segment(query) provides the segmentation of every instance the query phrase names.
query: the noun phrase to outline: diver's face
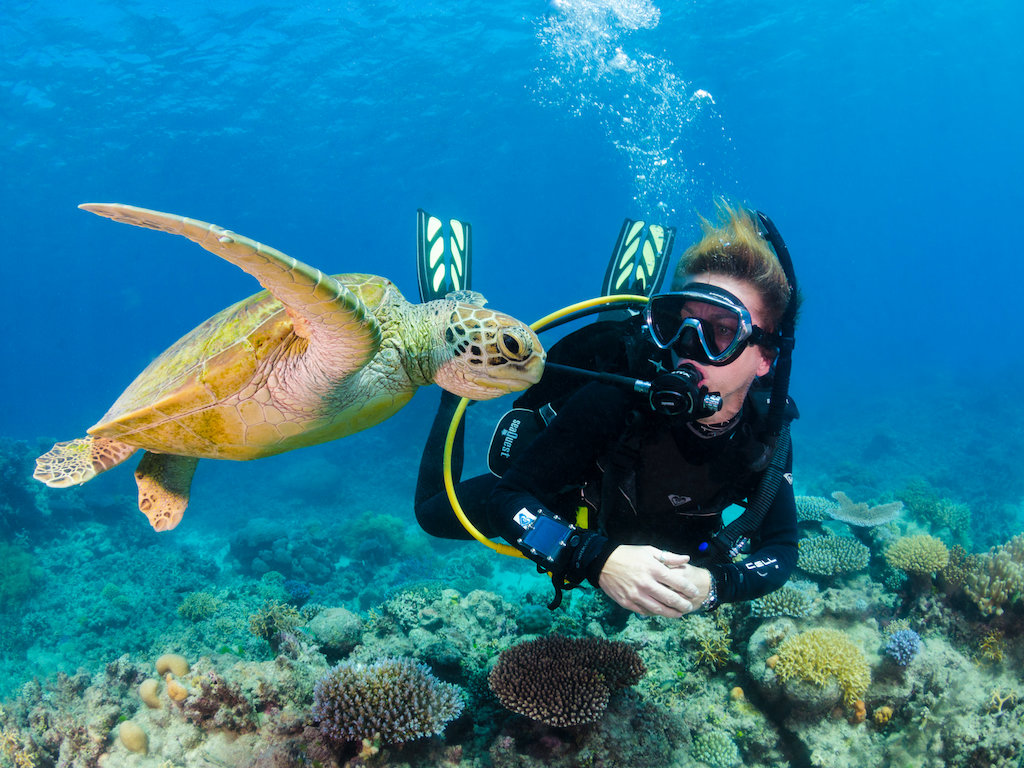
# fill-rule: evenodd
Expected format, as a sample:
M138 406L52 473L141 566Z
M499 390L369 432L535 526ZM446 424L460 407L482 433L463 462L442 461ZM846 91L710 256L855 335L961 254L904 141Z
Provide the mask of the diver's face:
M712 392L719 392L723 399L722 409L716 414L701 420L706 423L719 423L735 416L740 410L746 395L755 378L767 374L771 368L773 356L771 351L757 345L747 345L738 357L727 365L713 366L684 358L676 358L676 367L689 363L702 374L702 384ZM714 285L731 293L741 301L750 313L753 324L760 327L766 327L766 319L760 294L752 284L745 280L733 277L704 272L692 275L692 281Z

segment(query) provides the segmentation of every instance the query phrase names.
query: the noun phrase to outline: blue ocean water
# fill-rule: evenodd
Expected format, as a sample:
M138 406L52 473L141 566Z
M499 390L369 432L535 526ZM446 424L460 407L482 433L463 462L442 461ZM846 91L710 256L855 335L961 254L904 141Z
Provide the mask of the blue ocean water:
M1019 323L1024 266L1018 253L1024 156L1021 139L1024 5L1004 2L671 2L643 0L288 2L9 2L0 7L0 261L7 324L0 338L0 437L42 443L83 435L148 361L205 318L259 288L252 279L181 238L115 224L76 209L83 202L122 202L199 218L244 233L328 272L372 272L392 278L410 299L415 296L415 210L462 218L474 224L475 285L495 307L527 320L595 294L623 216L678 226L680 254L721 195L768 212L787 239L804 295L791 390L804 416L796 426L797 488L824 493L826 482L884 495L918 476L989 517L977 543L988 547L1024 529L1023 421L1019 393L1024 380ZM414 472L437 394L423 392L395 419L344 442L248 465L203 463L179 542L200 541L205 527L262 516L295 497L336 498L322 524L374 507L410 522ZM96 494L135 493L127 470L95 480ZM482 406L470 421L482 441L499 406Z

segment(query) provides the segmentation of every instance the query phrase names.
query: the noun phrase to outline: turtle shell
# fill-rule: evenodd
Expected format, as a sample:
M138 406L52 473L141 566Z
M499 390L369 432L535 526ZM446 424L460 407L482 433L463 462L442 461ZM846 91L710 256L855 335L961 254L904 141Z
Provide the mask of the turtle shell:
M209 458L244 459L258 458L340 436L338 429L328 436L316 435L317 429L351 416L335 402L330 414L320 407L327 392L316 390L313 382L301 382L302 365L296 365L312 343L300 322L298 327L282 303L264 290L214 315L158 356L121 395L98 424L88 430L90 435L106 437L153 451ZM387 279L369 275L335 275L363 301L368 318L376 318L396 292ZM286 407L272 394L287 369L299 377ZM362 405L353 394L354 408Z

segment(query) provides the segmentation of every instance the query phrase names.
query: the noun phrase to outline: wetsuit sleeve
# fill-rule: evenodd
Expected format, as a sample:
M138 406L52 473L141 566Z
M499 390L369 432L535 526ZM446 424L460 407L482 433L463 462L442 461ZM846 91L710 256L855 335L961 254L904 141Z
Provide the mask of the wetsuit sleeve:
M792 482L792 452L786 466L786 478L782 482L756 536L751 554L739 563L713 564L709 566L716 583L718 603L753 600L779 588L787 581L798 559L796 506Z
M489 508L491 527L508 542L544 568L562 574L570 583L580 583L596 569L597 574L614 547L601 534L576 527L567 510L559 510L559 499L584 483L598 459L623 431L630 404L628 394L608 385L593 383L582 388L568 400L550 424L510 467L491 494ZM547 544L551 538L541 539L539 528L545 528L562 543ZM538 526L540 518L547 521Z

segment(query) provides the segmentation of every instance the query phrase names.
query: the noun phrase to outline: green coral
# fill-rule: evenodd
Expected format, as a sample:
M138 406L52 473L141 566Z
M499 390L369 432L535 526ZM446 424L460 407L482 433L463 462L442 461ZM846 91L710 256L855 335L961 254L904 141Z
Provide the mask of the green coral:
M199 622L211 617L220 609L221 603L214 595L205 591L198 591L187 594L177 609L179 616L191 622Z
M31 592L34 582L38 577L38 569L34 567L33 555L14 545L0 542L0 609L17 604Z
M902 537L896 540L885 552L886 561L891 567L911 573L922 574L930 574L941 570L946 567L949 559L949 552L945 544L941 540L926 534L921 534L912 536Z
M751 614L756 617L768 617L789 616L799 618L806 617L813 612L817 595L817 586L806 582L799 585L791 582L784 585L780 588L750 602Z
M821 522L832 518L831 512L839 506L829 498L815 496L795 496L798 522Z
M741 765L742 760L740 752L735 742L727 732L721 731L707 731L699 733L694 737L690 755L695 759L705 763L712 768L734 768Z
M775 673L782 682L792 679L805 680L824 687L834 677L843 692L844 703L849 706L864 698L870 683L870 668L864 653L843 632L828 628L815 628L786 638L778 647L778 660L775 667Z
M806 572L821 576L829 576L861 570L869 564L870 549L855 538L828 535L799 540L799 552L798 567Z

